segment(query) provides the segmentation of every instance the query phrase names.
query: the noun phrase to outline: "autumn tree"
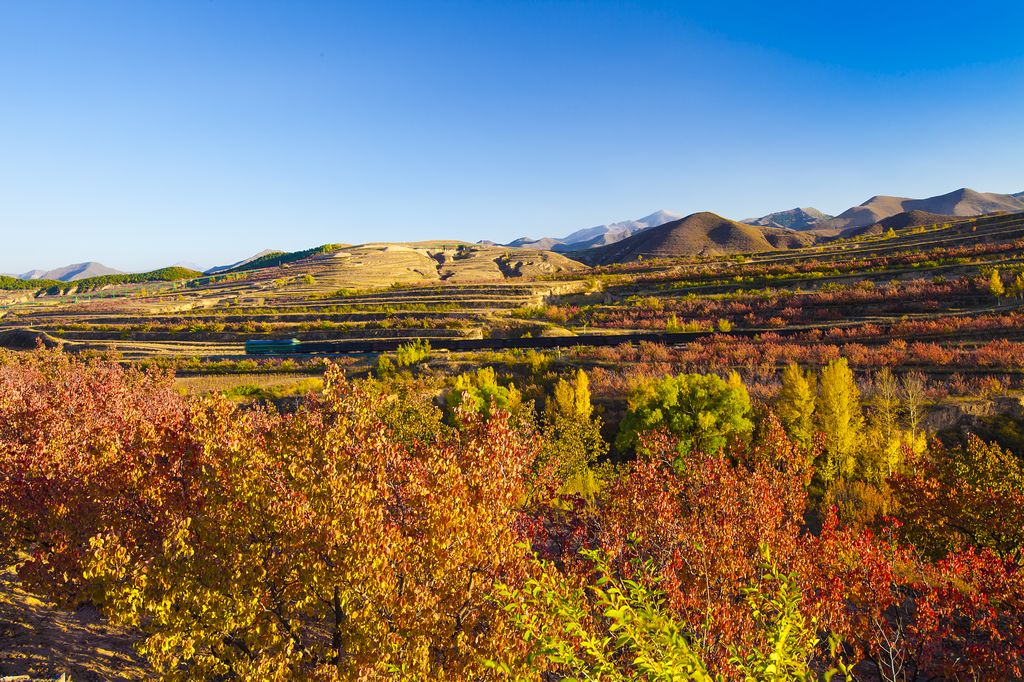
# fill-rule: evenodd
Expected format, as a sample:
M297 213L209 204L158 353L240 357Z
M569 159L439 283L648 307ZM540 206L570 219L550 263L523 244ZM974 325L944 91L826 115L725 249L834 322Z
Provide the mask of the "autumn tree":
M811 371L802 371L796 363L790 363L783 371L781 376L782 388L776 400L774 408L788 434L794 439L806 447L810 445L814 434L814 412L816 400L815 377Z
M906 416L907 424L912 440L916 443L921 433L921 424L923 417L923 410L926 393L926 384L924 374L915 371L906 373L900 378L899 386L903 409Z
M524 566L517 523L537 449L508 426L508 414L497 409L485 420L468 412L460 416L461 431L394 432L386 421L407 412L371 383L349 383L334 366L327 373L324 392L288 416L258 406L242 409L219 396L184 401L165 375L147 375L109 363L84 363L63 355L45 353L0 370L0 517L16 524L4 538L8 548L33 551L21 575L39 590L68 603L93 600L115 621L143 631L142 651L161 677L168 680L321 678L333 679L487 679L483 661L501 652L514 660L524 644L488 596L497 579L513 585Z
M897 478L895 488L901 511L903 536L916 546L938 557L973 546L992 550L1001 557L1024 558L1024 464L1019 456L972 435L963 448L952 448L936 444L926 453L916 459L911 472Z
M988 288L989 292L997 299L1005 295L1005 288L1000 275L998 268L994 268L991 272L989 279Z
M534 558L533 575L520 590L499 583L496 594L527 641L532 643L531 663L536 671L531 679L545 679L544 672L563 678L617 682L659 680L682 682L722 682L730 677L768 682L810 682L820 679L811 664L819 646L816 624L800 610L802 596L793 575L784 573L768 561L758 582L744 589L745 605L757 623L763 648L748 646L733 653L726 673L714 673L704 658L693 624L683 621L668 606L667 594L652 562L634 562L627 578L614 569L601 551L585 550L584 555L593 563L594 581L582 586L561 576L552 564ZM490 664L510 677L526 679L500 660ZM834 668L823 679L830 679L839 669ZM843 673L851 672L840 663Z
M1017 298L1024 296L1024 272L1018 272L1010 286L1007 290L1008 294Z
M577 486L587 487L587 482L592 476L591 466L608 451L608 446L601 434L601 420L593 412L588 376L583 369L577 369L570 380L561 377L554 386L552 394L546 400L541 420L543 442L540 461L553 463L557 468L559 477L564 481L572 479Z
M175 390L169 374L154 369L146 373L97 359L85 360L54 350L39 350L31 354L0 354L0 529L0 549L10 552L32 550L18 572L28 585L67 605L102 598L99 586L83 577L92 535L103 529L116 528L126 541L150 551L158 546L178 510L189 505L197 494L191 480L197 449L185 433L189 421L186 403Z
M897 470L903 456L903 448L914 445L903 428L898 380L889 367L876 371L871 379L871 390L864 448L864 461L860 474L867 481L878 484Z
M612 482L602 499L594 542L606 551L613 564L624 571L634 559L653 560L673 613L700 634L697 646L712 671L726 673L733 647L750 649L761 644L757 622L743 604L744 590L760 576L765 546L782 566L792 561L797 549L807 501L805 486L807 461L801 449L789 439L776 419L762 427L762 438L750 447L735 439L725 451L705 452L694 449L683 468L676 466L678 437L661 430L649 436L645 445L647 456L630 463L624 474Z
M845 357L830 362L820 373L815 416L816 426L825 436L825 451L823 460L817 469L822 481L827 484L840 478L852 478L857 466L857 453L863 425L863 417L860 402L860 393L854 376Z

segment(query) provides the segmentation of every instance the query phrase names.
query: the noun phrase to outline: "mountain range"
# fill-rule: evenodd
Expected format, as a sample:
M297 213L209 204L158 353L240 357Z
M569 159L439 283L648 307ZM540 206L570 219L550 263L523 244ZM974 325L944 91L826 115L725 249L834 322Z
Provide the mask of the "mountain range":
M684 217L680 214L663 210L659 210L642 218L607 224L581 229L560 238L549 237L537 239L522 237L507 244L508 247L551 250L562 253L597 247L618 242L639 232Z
M833 217L811 207L798 208L770 213L762 217L736 221L708 212L700 212L686 216L662 209L638 219L599 225L574 231L563 237L519 238L503 246L527 249L555 251L587 264L624 262L641 258L742 253L809 245L818 240L880 233L886 230L948 221L952 219L995 213L1024 211L1024 191L1013 194L986 193L963 187L952 192L923 199L878 195ZM123 273L100 263L89 261L51 270L34 270L13 276L23 279L42 279L69 282L102 275ZM229 271L279 252L265 250L236 263L210 268L205 274Z
M710 212L701 212L638 232L618 242L572 253L572 257L591 265L601 265L634 261L644 259L677 257L681 255L710 256L767 251L779 248L793 248L814 244L815 236L790 229L747 224L731 220Z
M884 228L922 224L925 215L933 217L931 222L941 222L952 217L966 217L1001 212L1024 212L1024 192L1013 194L982 193L968 188L962 188L949 193L922 199L878 195L833 217L813 207L795 208L737 222L728 220L734 233L753 234L738 227L744 225L768 229L761 236L770 243L774 239L777 248L784 242L802 243L800 239L786 233L811 232L820 237L854 236L888 218L906 213L910 215ZM660 210L643 218L582 229L560 238L547 237L538 239L524 237L506 244L511 247L546 249L568 254L588 262L594 258L582 256L586 251L618 243L661 225L680 220L683 216L672 211ZM691 243L700 247L695 251L682 252L676 255L692 255L704 252L709 254L745 240L728 238L720 243L712 238L708 243L699 235ZM693 220L690 225L704 225L705 220ZM688 220L697 215L716 215L699 213L687 216ZM673 240L673 243L683 244L688 240Z
M1010 194L982 193L968 188L962 188L949 193L923 199L888 196L875 196L858 206L848 209L827 222L830 228L839 230L870 225L897 214L910 211L922 211L939 215L968 217L999 212L1015 212L1024 211L1024 193Z
M29 280L52 280L68 282L104 275L117 274L123 274L122 271L116 270L97 262L90 261L81 263L73 264L51 270L36 269L14 276L20 279Z
M819 228L833 217L811 207L806 208L796 208L789 210L772 213L760 218L748 219L741 221L747 224L770 227L785 228L797 230L807 230Z

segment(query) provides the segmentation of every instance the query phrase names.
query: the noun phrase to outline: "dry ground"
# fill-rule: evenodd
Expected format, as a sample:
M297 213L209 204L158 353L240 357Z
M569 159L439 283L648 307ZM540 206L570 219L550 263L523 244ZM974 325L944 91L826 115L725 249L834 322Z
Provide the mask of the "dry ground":
M94 608L85 607L72 611L59 609L25 591L18 582L13 570L9 568L0 573L0 678L29 676L21 679L55 680L66 674L74 682L127 681L153 679L153 675L132 647L138 636L106 623Z

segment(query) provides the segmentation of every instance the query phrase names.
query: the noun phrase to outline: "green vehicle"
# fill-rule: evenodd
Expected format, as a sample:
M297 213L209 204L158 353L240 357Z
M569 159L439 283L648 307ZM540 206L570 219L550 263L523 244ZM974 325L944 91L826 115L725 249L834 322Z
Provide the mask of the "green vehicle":
M301 343L297 338L286 339L248 340L245 344L245 352L249 355L273 355L295 353Z

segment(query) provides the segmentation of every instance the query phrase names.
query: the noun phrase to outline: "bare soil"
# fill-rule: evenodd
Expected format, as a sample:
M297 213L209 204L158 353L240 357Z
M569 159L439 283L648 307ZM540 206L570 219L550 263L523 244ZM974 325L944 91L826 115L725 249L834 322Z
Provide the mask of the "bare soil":
M76 682L127 681L155 679L145 662L132 648L139 635L114 626L105 621L94 607L82 607L73 611L63 610L31 594L22 588L12 567L0 572L0 680L9 677L36 680L57 680L63 675Z

